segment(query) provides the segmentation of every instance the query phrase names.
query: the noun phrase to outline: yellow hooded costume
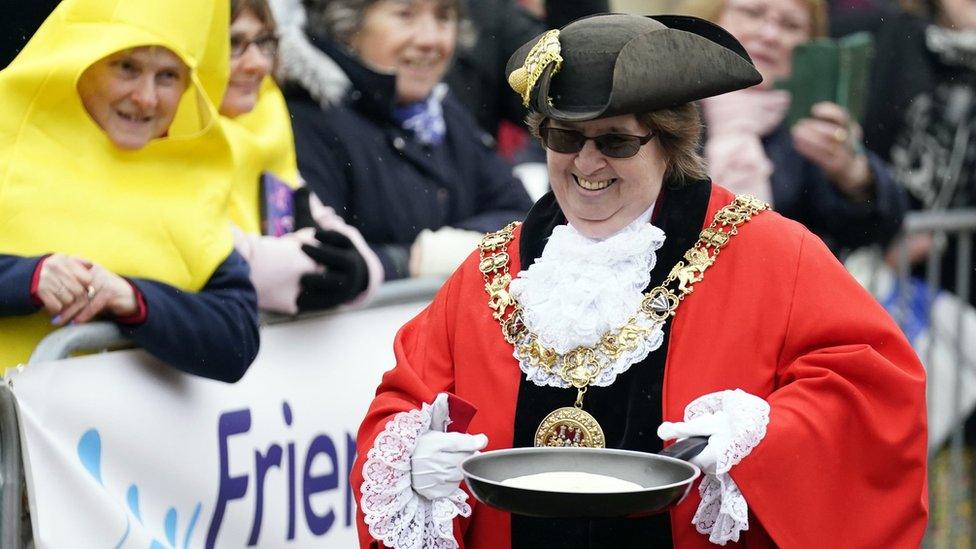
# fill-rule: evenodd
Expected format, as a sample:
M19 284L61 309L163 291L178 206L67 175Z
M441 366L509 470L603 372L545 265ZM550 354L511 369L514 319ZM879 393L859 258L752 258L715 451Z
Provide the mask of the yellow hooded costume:
M250 234L261 234L260 200L262 200L259 184L261 172L269 172L294 188L298 186L298 171L290 117L282 92L269 76L262 85L257 103L252 111L234 118L222 117L228 137L231 141L235 165L235 174L230 206L231 219L243 232Z
M200 290L233 248L227 213L233 166L230 149L214 105L220 104L229 72L229 40L213 38L228 36L229 5L227 0L65 0L51 14L13 63L0 73L0 102L4 112L0 120L0 254L35 256L56 252L80 256L123 276L148 278L190 291ZM91 64L115 52L145 45L163 46L177 55L190 68L190 82L166 137L155 139L138 151L118 149L87 113L76 90L79 77ZM52 329L48 313L40 312L31 316L0 318L0 369L25 361L38 341Z

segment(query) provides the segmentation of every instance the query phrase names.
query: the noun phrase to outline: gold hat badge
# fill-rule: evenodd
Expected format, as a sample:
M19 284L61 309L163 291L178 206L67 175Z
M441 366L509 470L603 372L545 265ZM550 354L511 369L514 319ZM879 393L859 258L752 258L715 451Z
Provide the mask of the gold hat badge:
M536 44L530 50L522 66L511 73L508 78L508 82L512 89L522 96L524 106L528 107L530 103L531 92L543 72L550 63L556 63L552 74L555 75L560 69L563 61L559 39L559 30L550 30L544 34Z

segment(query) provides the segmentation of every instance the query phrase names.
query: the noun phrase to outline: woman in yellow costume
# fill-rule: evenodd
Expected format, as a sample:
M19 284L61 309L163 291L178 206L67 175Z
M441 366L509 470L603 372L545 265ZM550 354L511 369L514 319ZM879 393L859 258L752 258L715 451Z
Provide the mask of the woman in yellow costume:
M332 209L324 206L302 187L297 169L290 118L282 94L269 75L274 67L278 43L274 18L266 0L231 0L230 50L230 80L220 108L225 129L232 145L235 165L234 188L231 199L231 217L235 224L235 247L250 262L252 282L257 290L259 307L263 310L291 314L304 310L323 309L352 301L360 304L383 280L382 266L359 232L345 223Z
M0 369L25 361L38 341L56 327L98 319L115 321L126 335L154 355L186 372L226 381L239 380L258 351L256 299L245 261L234 251L226 213L230 189L231 155L216 109L228 81L228 41L213 38L228 35L228 1L64 0L45 22L13 63L0 73L0 101L5 107L0 123Z

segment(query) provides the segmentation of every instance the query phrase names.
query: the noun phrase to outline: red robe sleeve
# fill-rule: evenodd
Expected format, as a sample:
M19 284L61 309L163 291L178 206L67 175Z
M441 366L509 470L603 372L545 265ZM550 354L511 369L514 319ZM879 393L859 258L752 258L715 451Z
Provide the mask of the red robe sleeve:
M453 304L463 275L455 273L437 294L431 304L399 330L394 341L396 367L385 374L358 433L357 440L357 457L350 474L350 480L357 503L361 500L361 488L363 481L363 467L375 438L395 415L403 411L419 409L424 402L431 403L439 392L452 392L454 388L454 369L451 347L453 336L450 327L454 325ZM363 510L357 509L357 525L361 548L377 548L381 545L371 537L364 520ZM461 540L456 521L454 538Z
M771 409L766 436L751 453L730 472L748 502L751 516L779 547L843 546L848 547L919 547L927 520L925 377L922 365L894 322L839 264L819 240L808 233L802 238L786 329L776 370L775 389L766 397Z

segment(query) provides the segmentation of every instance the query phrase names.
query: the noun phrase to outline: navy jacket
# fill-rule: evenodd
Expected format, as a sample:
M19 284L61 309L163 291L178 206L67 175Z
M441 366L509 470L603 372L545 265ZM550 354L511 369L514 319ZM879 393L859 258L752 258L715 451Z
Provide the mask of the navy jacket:
M370 71L330 42L313 38L314 43L340 64L352 82L351 90L344 104L324 110L305 90L293 85L285 90L289 109L292 115L299 169L308 186L327 205L331 206L350 224L359 230L381 259L388 279L406 277L410 246L421 231L449 226L483 232L494 231L514 220L522 219L531 205L528 195L510 168L491 149L492 139L480 129L473 117L448 93L442 104L447 131L445 143L433 147L424 145L392 118L396 78Z
M122 333L153 355L187 373L227 382L235 382L242 377L258 353L259 339L256 293L249 279L249 266L237 252L232 251L199 292L187 292L164 283L138 278L128 278L143 295L147 310L146 322L136 325L119 324ZM33 273L40 258L0 255L0 315L8 316L33 314L39 309L31 300L30 291Z
M785 217L798 221L823 239L835 253L877 243L886 244L898 233L907 207L905 192L897 185L885 163L872 153L867 154L874 181L874 196L866 202L855 202L846 197L828 180L821 169L798 153L793 146L789 128L783 124L763 139L764 149L774 167L770 181L772 189L774 209ZM717 182L721 184L721 174L713 174Z

